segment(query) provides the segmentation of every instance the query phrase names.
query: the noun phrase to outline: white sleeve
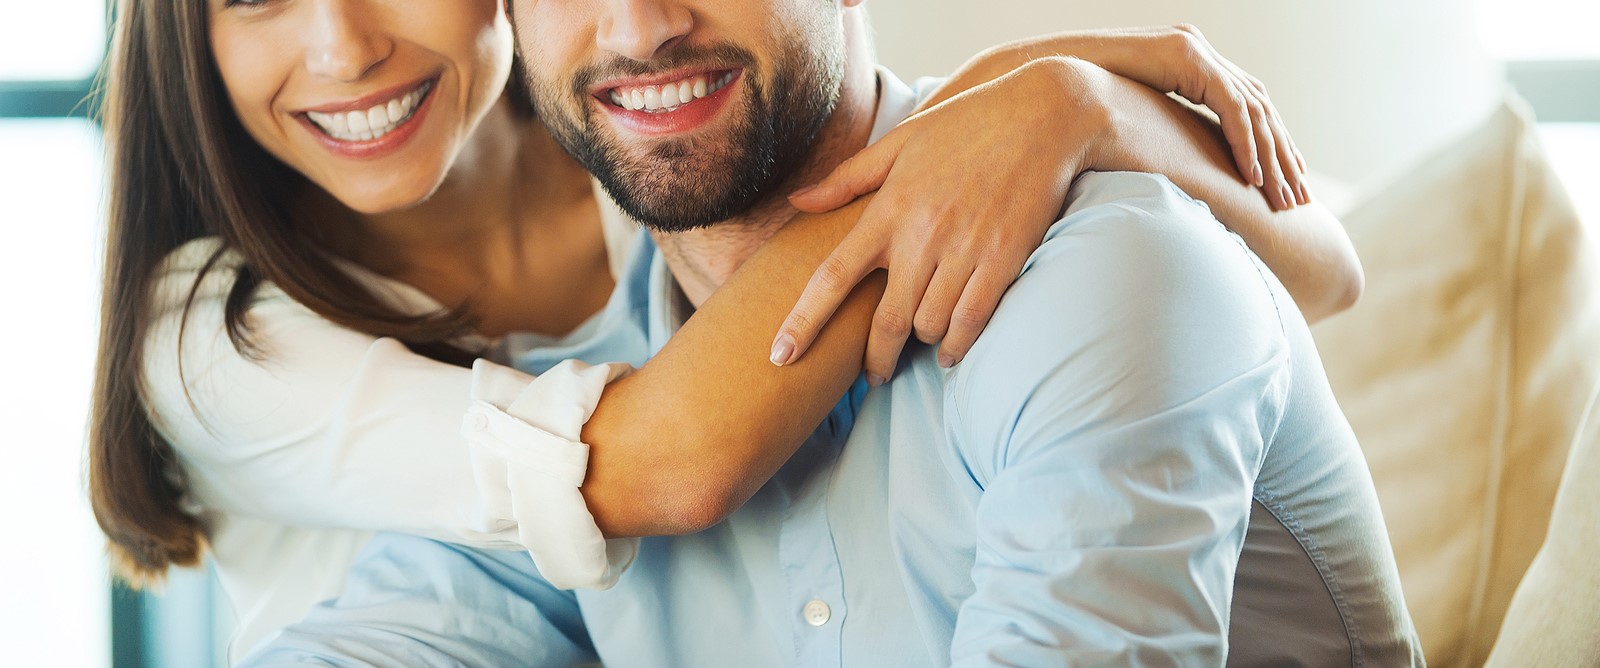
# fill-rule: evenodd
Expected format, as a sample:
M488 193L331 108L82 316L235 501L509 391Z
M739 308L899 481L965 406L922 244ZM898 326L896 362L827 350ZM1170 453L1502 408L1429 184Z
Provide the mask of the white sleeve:
M560 587L608 588L632 560L637 540L605 541L578 492L586 470L588 447L577 440L605 385L629 369L620 364L591 367L569 360L537 378L483 361L470 370L427 359L395 340L364 335L325 320L271 286L264 286L246 316L262 354L255 360L236 351L224 331L221 310L233 272L214 271L195 300L181 346L182 381L178 335L184 297L195 273L176 268L160 280L145 361L146 399L156 428L174 447L186 478L189 504L202 513L225 513L269 519L292 525L402 532L479 547L528 550L545 577Z

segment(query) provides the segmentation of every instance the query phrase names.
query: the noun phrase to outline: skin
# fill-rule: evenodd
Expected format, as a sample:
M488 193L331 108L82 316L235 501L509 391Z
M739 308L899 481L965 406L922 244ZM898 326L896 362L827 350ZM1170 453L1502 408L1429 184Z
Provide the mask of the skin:
M487 336L516 331L564 334L602 306L613 285L587 174L558 148L541 125L517 115L499 94L510 58L509 28L495 2L448 0L282 0L228 5L212 0L212 47L231 102L248 132L273 154L308 177L313 186L294 200L306 233L334 253L411 285L446 305L467 303ZM582 438L593 447L584 496L602 530L613 536L676 534L710 526L736 508L786 460L860 371L868 330L885 284L881 271L854 286L803 359L780 369L767 360L771 337L809 278L873 201L865 199L826 214L796 218L781 200L768 204L770 241L729 280L737 262L707 269L703 282L687 286L703 299L715 284L727 282L668 346L642 370L610 386ZM696 26L702 15L677 2L559 0L516 4L524 38L533 34L527 21L544 11L546 19L586 7L599 13L587 21L568 14L563 37L524 51L537 57L573 58L602 48L617 57L644 57ZM438 80L426 124L402 150L381 159L356 161L325 150L297 114L305 109L349 100L431 76ZM1111 113L1072 97L1060 110L1083 121L1061 136L1055 157L1066 174L1086 169L1137 169L1108 160L1102 141L1132 129L1110 127ZM1049 64L1027 66L1005 76L997 104L1008 112L1071 80L1068 70ZM1140 139L1179 144L1199 153L1216 138L1168 119ZM779 17L746 11L742 24L724 24L735 35L741 25L773 33L785 26ZM723 238L742 258L761 244L757 240ZM840 141L840 157L866 144L860 133ZM1177 166L1181 172L1228 171L1204 163ZM1039 190L1041 203L1059 197L1065 183ZM796 176L793 183L823 178L821 166ZM991 229L1013 225L1011 218L992 218ZM960 146L945 127L938 141ZM871 83L860 78L850 85L862 91Z

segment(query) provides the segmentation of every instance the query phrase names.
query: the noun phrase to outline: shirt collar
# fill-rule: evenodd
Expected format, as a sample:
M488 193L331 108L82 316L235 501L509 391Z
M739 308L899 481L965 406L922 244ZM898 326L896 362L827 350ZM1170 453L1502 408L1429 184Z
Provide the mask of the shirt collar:
M694 307L677 284L658 248L654 253L649 270L649 335L651 354L655 354L694 312ZM878 104L869 143L876 142L914 112L919 101L919 94L882 65L876 68L878 82Z

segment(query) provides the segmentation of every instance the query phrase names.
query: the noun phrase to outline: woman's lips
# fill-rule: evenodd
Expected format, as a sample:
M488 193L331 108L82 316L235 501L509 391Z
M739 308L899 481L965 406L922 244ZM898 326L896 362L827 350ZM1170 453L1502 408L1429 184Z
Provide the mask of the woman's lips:
M430 79L411 89L387 100L374 100L369 107L331 113L308 111L296 115L298 119L325 148L342 157L365 160L385 156L397 150L415 135L424 122L433 102L437 79ZM398 123L389 116L399 111Z

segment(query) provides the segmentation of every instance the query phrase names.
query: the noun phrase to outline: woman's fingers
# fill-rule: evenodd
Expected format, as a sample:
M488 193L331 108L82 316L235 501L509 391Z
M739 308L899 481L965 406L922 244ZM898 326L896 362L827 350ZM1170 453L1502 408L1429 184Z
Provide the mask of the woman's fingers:
M880 235L875 232L877 227L870 224L873 207L869 206L858 224L819 266L810 279L794 307L781 326L772 346L770 359L776 366L784 366L800 359L815 339L822 326L865 276L882 265L883 249L888 243L887 234Z
M1253 122L1258 130L1258 158L1265 171L1265 180L1264 193L1273 210L1284 210L1292 207L1289 203L1293 201L1281 166L1277 160L1277 148L1270 130L1270 125L1264 106L1255 97L1250 97L1249 104Z
M1219 56L1218 60L1244 91L1253 97L1265 112L1268 122L1263 131L1270 131L1277 150L1275 158L1288 183L1292 205L1309 203L1308 190L1305 181L1305 166L1304 161L1287 130L1280 115L1268 95L1265 84L1235 64Z
M1271 126L1278 152L1278 160L1289 179L1293 199L1291 206L1307 204L1309 200L1306 189L1304 172L1300 169L1296 156L1297 152L1281 119L1274 110L1269 115Z
M875 387L881 385L891 377L900 353L912 331L912 320L928 286L932 269L907 261L892 263L883 298L876 311L868 337L864 366L869 384Z
M906 134L892 131L887 135L840 164L821 180L811 186L797 190L789 196L790 203L801 211L812 213L822 213L836 209L849 203L858 197L877 190L882 186L899 155Z
M990 269L988 264L980 264L954 308L948 333L944 338L939 350L938 359L940 366L948 368L960 362L967 354L993 315L1004 293L1016 276Z
M1259 187L1263 184L1264 173L1258 161L1256 133L1260 130L1253 126L1246 93L1230 81L1218 80L1213 85L1223 90L1226 103L1209 104L1218 114L1226 140L1231 148L1241 177L1247 182Z
M1270 100L1262 99L1268 111L1273 134L1278 151L1279 161L1284 172L1290 175L1291 188L1295 197L1295 205L1309 204L1310 198L1303 158L1283 122L1282 118Z
M952 314L961 295L973 272L973 265L954 259L942 261L932 277L921 302L917 309L913 324L917 338L924 343L935 344L945 337L952 321Z

